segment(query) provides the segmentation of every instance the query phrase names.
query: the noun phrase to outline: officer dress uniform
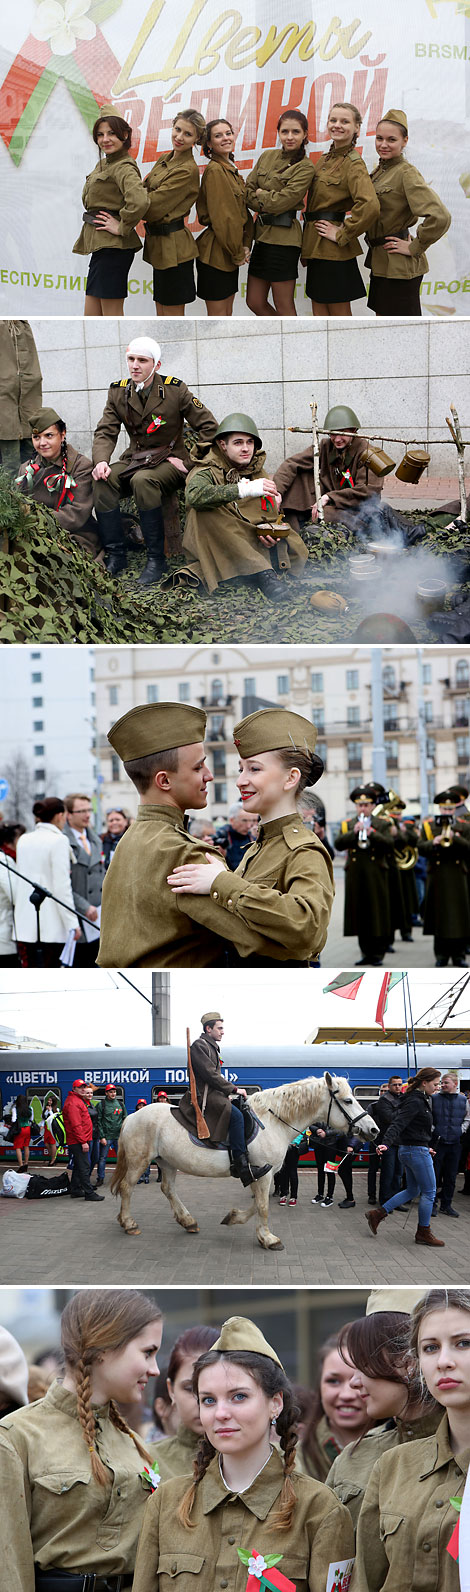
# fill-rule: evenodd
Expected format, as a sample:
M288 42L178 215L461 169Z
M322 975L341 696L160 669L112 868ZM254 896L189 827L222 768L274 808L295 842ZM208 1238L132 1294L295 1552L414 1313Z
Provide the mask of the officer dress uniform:
M96 1429L95 1447L108 1472L104 1487L93 1479L90 1457L78 1417L76 1396L55 1380L42 1400L14 1411L0 1422L0 1477L2 1497L0 1516L0 1549L7 1592L52 1592L54 1581L47 1582L46 1571L61 1569L69 1575L87 1570L109 1580L110 1592L117 1585L116 1577L121 1576L121 1592L131 1587L138 1539L149 1495L142 1479L143 1461L130 1436L116 1429L109 1417L109 1404L94 1410ZM95 1592L104 1592L104 1581L98 1580ZM157 1455L157 1445L148 1444L150 1455ZM70 1592L82 1583L70 1581ZM35 1568L45 1576L35 1580Z
M355 511L361 508L365 501L375 497L378 507L384 480L373 475L361 461L368 442L366 437L352 436L345 450L338 450L329 436L321 439L319 462L321 494L328 494L329 502L322 506L326 523L334 523L344 518L353 524ZM301 516L311 519L311 510L316 501L313 462L313 450L311 446L302 452L285 459L275 473L274 478L278 490L282 497L282 509L288 518Z
M85 215L80 233L73 247L73 252L82 255L91 254L86 291L88 296L122 299L127 296L128 274L136 252L143 247L135 227L149 209L149 196L144 185L137 165L127 151L121 150L107 156L101 156L95 168L86 178L82 194ZM115 234L95 225L88 217L104 210L119 219L119 232ZM103 107L103 120L106 115L106 107ZM112 115L116 114L115 109L111 107Z
M354 1574L354 1592L403 1592L403 1586L413 1587L413 1592L460 1592L458 1559L446 1550L459 1519L454 1500L462 1498L470 1456L470 1447L455 1455L451 1447L448 1420L445 1413L435 1434L401 1446L399 1450L384 1454L374 1467L366 1490L358 1523L356 1558Z
M250 246L253 234L253 223L247 207L245 181L232 160L224 160L213 154L203 174L196 206L198 219L204 229L197 237L197 296L208 301L224 301L238 291L238 269L244 258L245 249Z
M402 1445L418 1441L434 1433L442 1420L442 1408L436 1405L432 1410L422 1414L418 1420L411 1422L405 1416L392 1418L378 1428L364 1434L358 1442L350 1442L336 1457L326 1478L326 1485L332 1489L339 1500L348 1508L353 1524L356 1529L366 1489L376 1462L386 1453L393 1451L400 1453ZM404 1400L407 1391L404 1387Z
M246 196L248 207L256 214L255 243L249 265L249 275L272 282L296 280L302 234L300 221L297 217L297 211L301 210L307 193L314 179L314 169L312 163L305 154L298 160L292 160L292 154L281 149L264 151L246 180Z
M202 463L191 470L186 483L185 497L188 510L183 543L188 569L212 593L220 582L245 576L255 578L272 573L271 549L263 545L255 528L262 521L265 525L265 534L269 534L270 524L278 518L276 503L266 498L239 498L239 483L242 477L253 480L265 477L265 456L260 439L256 437L254 454L250 463L236 467L215 441ZM292 574L300 574L309 554L297 532L291 529L285 535Z
M454 965L464 965L465 952L470 936L470 905L468 883L470 864L470 822L458 817L452 817L452 844L435 846L432 840L442 832L439 823L432 819L425 819L420 832L419 851L427 860L428 866L423 922L423 934L434 934L434 950L438 965L447 965L449 958Z
M364 162L353 144L345 149L336 149L333 143L327 154L321 156L314 169L314 184L311 190L305 215L301 254L302 262L307 265L306 290L308 296L319 303L349 302L367 295L355 258L363 252L357 238L372 226L379 214L379 203ZM315 222L325 218L339 226L336 243L317 232Z
M174 150L161 156L146 177L144 185L149 195L149 205L145 221L146 232L143 258L153 266L154 299L157 303L170 306L192 302L195 298L193 262L197 252L195 240L185 223L199 192L199 171L191 149L187 149L176 158Z
M368 303L378 316L394 315L421 316L420 291L421 283L428 266L425 250L447 232L451 224L451 215L436 193L426 182L417 168L409 163L402 153L387 160L381 160L370 176L380 205L378 222L368 229L367 242L370 247L364 264L372 270ZM408 239L410 226L415 226L419 216L424 218L417 228L416 236L410 239L410 255L388 251L384 246L386 238L395 237ZM390 110L380 120L394 122L407 133L407 119L402 111Z
M350 820L343 820L340 831L334 841L335 850L348 852L345 883L344 932L345 937L356 935L365 961L380 964L387 947L390 943L391 921L389 882L389 862L393 854L394 844L390 823L381 817L373 818L368 847L360 848L355 828L358 818L355 814ZM351 795L353 800L358 798L353 791Z

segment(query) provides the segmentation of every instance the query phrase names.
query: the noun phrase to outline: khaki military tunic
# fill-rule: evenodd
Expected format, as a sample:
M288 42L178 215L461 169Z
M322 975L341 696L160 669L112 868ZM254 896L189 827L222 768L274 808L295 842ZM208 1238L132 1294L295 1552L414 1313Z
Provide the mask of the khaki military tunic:
M164 270L195 257L197 252L195 238L186 226L162 236L153 232L153 228L188 216L199 192L199 171L191 150L187 150L176 158L173 151L160 157L145 179L145 184L149 197L149 206L146 218L146 233L143 258L157 269Z
M356 1563L350 1592L403 1592L404 1587L416 1592L459 1592L459 1571L457 1561L445 1550L459 1518L450 1500L454 1497L462 1498L470 1457L470 1450L454 1456L450 1447L448 1421L445 1415L435 1435L416 1442L404 1444L400 1450L384 1455L374 1467L365 1495L358 1523Z
M317 1452L314 1456L300 1444L296 1452L299 1458L302 1471L307 1475L319 1481L325 1482L334 1461L341 1452L340 1448L326 1418L323 1414L315 1426L315 1436Z
M13 1412L0 1422L0 1475L2 1506L0 1512L0 1549L4 1592L34 1592L34 1564L42 1570L58 1567L70 1573L85 1570L131 1578L139 1533L149 1495L140 1477L144 1463L131 1438L113 1427L107 1405L94 1411L97 1424L96 1448L109 1474L104 1488L93 1480L89 1453L78 1418L76 1397L55 1381L41 1401ZM158 1445L149 1445L149 1453L154 1456Z
M295 1582L296 1592L325 1592L329 1564L354 1556L353 1531L349 1514L324 1487L294 1472L292 1480L298 1500L291 1528L273 1531L271 1521L277 1507L283 1479L283 1466L279 1454L274 1450L266 1466L243 1494L229 1492L221 1477L218 1455L211 1462L198 1490L192 1513L193 1530L183 1527L176 1512L187 1488L186 1478L163 1483L149 1502L139 1546L133 1592L175 1592L219 1592L219 1587L231 1592L245 1592L248 1572L237 1553L238 1546L251 1553L283 1555L277 1570Z
M38 356L32 330L28 322L24 320L0 320L0 439L4 441L18 441L31 435L30 415L36 415L42 404L42 379Z
M56 513L59 526L68 532L79 545L83 545L96 555L100 552L100 542L95 521L91 518L93 503L92 478L92 462L69 444L67 448L68 475L71 484L59 509L57 503L62 491L61 460L44 462L36 455L34 463L38 467L33 474L31 463L21 466L18 479L21 491L31 496L34 503L44 504ZM47 480L57 482L52 491L47 487Z
M156 465L163 457L174 454L188 466L190 461L183 442L184 420L196 431L202 443L211 443L217 424L212 414L179 378L157 373L151 385L143 394L144 402L129 377L111 384L105 408L94 435L92 455L94 465L101 461L110 462L122 425L128 431L129 445L121 456L119 466L131 462L134 454L153 453Z
M136 251L143 247L135 228L137 224L145 215L148 209L149 200L136 163L127 153L118 152L100 160L94 170L86 179L82 194L82 202L86 210L98 211L119 212L119 231L118 235L84 221L80 234L73 247L73 252L84 255L106 248L132 249Z
M270 939L270 961L292 960L301 963L316 959L325 945L334 896L333 869L331 859L320 841L302 822L298 814L294 813L261 825L257 841L248 849L234 873L220 873L211 888L211 899L225 910L227 920L226 939L234 938L235 949L238 924L244 923ZM250 959L254 966L259 960L259 952Z
M275 220L263 223L263 214L275 217L280 214L302 209L305 197L314 179L314 166L307 156L296 162L292 161L291 155L280 149L263 152L246 181L246 197L249 208L257 214L255 229L255 241L270 244L300 247L302 236L301 223L294 215L288 225L278 225Z
M326 1478L326 1485L332 1489L338 1498L349 1510L353 1524L356 1529L365 1491L374 1466L384 1453L401 1448L404 1443L417 1441L435 1432L442 1419L442 1408L438 1405L415 1422L406 1421L406 1417L390 1420L385 1424L365 1434L359 1441L348 1444L334 1461Z
M200 1435L181 1424L175 1435L163 1439L156 1444L156 1460L160 1472L164 1481L180 1476L185 1476L192 1479L194 1461L200 1441Z
M423 275L428 268L425 250L446 233L451 223L451 215L433 189L427 184L419 171L401 155L379 164L371 174L371 180L380 204L380 217L371 227L368 223L369 252L365 264L370 266L373 275L395 279L408 279ZM410 254L388 253L381 240L398 235L415 224L420 216L424 218L410 242ZM374 246L376 236L379 242Z
M225 933L235 944L238 954L245 959L254 949L269 953L269 942L257 928L240 920L236 921L210 896L183 895L173 894L166 878L181 864L206 862L206 853L213 848L186 833L183 813L176 807L146 804L139 807L136 821L122 837L115 851L103 885L100 946L98 961L99 966L200 967L224 964L226 957ZM220 854L214 848L214 859Z
M357 238L375 223L379 213L379 203L364 162L354 146L338 151L332 146L327 154L321 156L314 169L314 184L309 195L302 244L302 262L307 263L310 259L333 260L349 260L363 253ZM337 213L339 229L335 243L316 231L315 221L307 218L312 215L318 220L329 211ZM348 212L346 219L339 219ZM327 215L334 223L333 216Z
M339 453L330 438L323 438L320 443L320 456L319 460L321 493L329 496L329 503L323 506L326 523L337 520L341 511L360 507L361 503L382 491L383 480L374 476L360 460L367 445L367 438L354 436L346 449ZM308 513L316 502L313 463L313 451L310 447L303 452L285 459L275 474L274 479L281 496L283 512ZM351 479L345 479L346 471Z
M266 533L269 534L269 523L277 519L278 511L276 505L263 498L239 499L238 484L242 475L250 480L265 476L265 453L256 449L251 463L239 471L215 443L202 467L196 466L188 476L185 495L188 512L183 540L183 547L189 568L205 585L209 592L214 591L220 582L245 575L252 576L272 569L270 549L261 542L255 528L258 522L266 522ZM307 549L296 531L291 529L285 536L293 573L300 573L308 556Z
M213 155L203 174L196 206L198 218L205 230L197 237L197 252L200 259L215 268L229 272L244 261L244 249L250 246L253 234L253 224L247 208L245 182L233 162L220 160Z

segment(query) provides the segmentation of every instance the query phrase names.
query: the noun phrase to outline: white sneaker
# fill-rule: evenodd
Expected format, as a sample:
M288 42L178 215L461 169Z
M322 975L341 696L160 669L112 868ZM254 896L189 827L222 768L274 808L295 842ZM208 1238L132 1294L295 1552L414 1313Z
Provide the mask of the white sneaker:
M328 1207L333 1205L333 1198L328 1196L322 1200L321 1204L323 1208Z

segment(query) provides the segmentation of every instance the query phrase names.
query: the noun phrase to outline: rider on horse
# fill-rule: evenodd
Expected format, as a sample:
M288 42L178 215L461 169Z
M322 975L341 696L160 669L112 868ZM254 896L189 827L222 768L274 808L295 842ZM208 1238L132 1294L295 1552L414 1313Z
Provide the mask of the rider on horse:
M223 1020L218 1012L209 1012L202 1016L202 1034L190 1047L191 1065L195 1080L198 1104L209 1130L210 1138L206 1143L219 1144L228 1140L231 1174L240 1178L245 1187L267 1174L271 1169L270 1165L251 1167L246 1150L244 1112L240 1101L246 1100L246 1089L236 1088L222 1076L219 1042L223 1034ZM197 1130L196 1115L189 1088L177 1107L172 1108L172 1114L188 1130L194 1134Z

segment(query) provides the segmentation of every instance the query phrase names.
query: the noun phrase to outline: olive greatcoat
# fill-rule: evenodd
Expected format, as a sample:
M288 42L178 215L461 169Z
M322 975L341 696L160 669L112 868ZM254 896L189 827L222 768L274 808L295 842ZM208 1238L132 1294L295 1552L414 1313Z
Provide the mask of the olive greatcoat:
M339 1500L349 1509L354 1527L356 1528L365 1492L374 1466L384 1453L401 1448L402 1444L420 1440L435 1432L442 1419L442 1406L434 1406L433 1410L427 1412L414 1422L407 1421L406 1415L389 1420L383 1425L364 1434L359 1442L351 1442L345 1447L334 1461L326 1478L326 1485L332 1489Z
M196 1084L197 1100L209 1130L210 1140L216 1144L224 1141L228 1138L231 1110L230 1097L236 1092L233 1084L224 1078L221 1070L222 1066L219 1045L204 1032L191 1046L191 1060ZM196 1116L189 1088L178 1105L172 1108L172 1114L181 1125L193 1133L197 1132Z
M62 490L63 479L60 474L62 460L45 462L37 454L34 460L21 466L17 482L22 492L32 497L33 502L44 504L56 513L59 526L70 534L75 542L95 556L99 555L101 548L96 523L92 516L93 499L92 478L92 463L87 457L79 453L71 444L67 444L67 471L71 484L59 509L57 503ZM49 489L46 482L56 479L54 490Z
M256 949L269 954L269 941L262 931L240 919L236 920L218 904L217 897L173 894L166 880L176 867L190 863L204 863L211 846L187 833L183 813L174 806L144 804L139 807L136 820L121 838L106 874L103 887L100 946L98 961L99 966L200 967L225 964L227 950L224 935L234 942L239 955L244 958ZM214 860L221 855L213 848Z
M0 438L4 441L18 441L31 435L30 416L37 414L42 402L42 378L37 351L32 330L27 320L1 320L0 325Z
M412 1588L412 1592L459 1592L459 1563L446 1549L458 1521L458 1514L452 1499L462 1497L470 1458L470 1448L454 1455L450 1445L447 1415L444 1416L435 1434L382 1456L373 1469L365 1494L358 1525L356 1559L350 1592L403 1592L404 1587Z
M390 893L389 888L389 859L393 856L394 843L390 824L385 819L378 817L372 819L373 830L369 831L370 845L363 849L358 846L358 834L354 832L357 819L356 814L348 820L344 820L340 831L334 840L335 851L347 851L345 887L344 936L358 936L360 943L369 943L374 940L389 943L391 928Z
M92 456L94 465L102 461L110 462L122 425L129 435L129 444L120 458L118 466L113 466L113 470L132 461L133 455L144 452L154 453L156 462L171 454L177 456L188 466L190 462L183 440L184 420L197 432L201 442L209 444L214 436L217 425L213 415L179 378L158 372L142 398L136 391L134 382L129 378L112 383L109 389L105 408L94 434Z
M196 206L198 218L205 230L197 237L197 252L201 261L228 273L243 262L245 248L250 246L253 235L253 223L247 207L245 181L233 161L224 161L213 155L204 171Z
M314 169L314 184L309 195L306 215L319 219L331 210L343 215L348 212L347 218L340 222L336 242L329 240L317 231L314 220L305 219L302 243L301 261L306 264L310 259L333 260L349 260L363 253L357 238L372 227L379 215L379 202L364 162L354 146L336 151L333 144L327 154L321 156Z
M225 911L227 919L226 938L233 938L236 951L239 951L232 927L242 922L269 938L269 962L261 949L244 959L246 965L271 965L273 961L303 963L316 960L326 942L334 895L333 868L329 855L319 839L305 826L296 812L260 825L257 841L246 852L234 873L221 873L212 884L211 896Z
M263 223L263 214L275 216L286 212L301 210L307 192L311 187L314 177L314 166L307 156L298 161L293 161L290 153L283 152L282 148L263 152L246 180L246 198L248 207L257 214L255 229L255 241L270 244L300 247L302 236L300 220L294 217L289 225L276 225L276 221Z
M329 1566L354 1555L354 1534L349 1514L325 1487L296 1472L291 1477L296 1496L296 1506L291 1526L273 1531L272 1518L277 1511L283 1478L283 1463L278 1451L274 1449L267 1463L244 1493L230 1492L220 1475L218 1454L211 1462L197 1490L191 1518L192 1530L182 1525L177 1512L187 1487L187 1477L163 1483L149 1501L139 1545L133 1592L172 1592L176 1584L179 1592L218 1592L222 1585L230 1592L245 1592L248 1566L239 1559L237 1548L263 1555L280 1554L282 1574L295 1582L296 1592L324 1592Z
M146 232L143 259L159 270L165 270L195 257L197 250L193 235L186 226L165 235L155 234L151 228L188 216L199 192L199 171L191 149L176 158L173 151L160 157L145 178L145 185L149 198L149 207L145 218Z
M453 818L453 842L448 846L433 846L433 837L440 834L441 828L435 821L426 819L421 828L419 844L419 853L427 858L428 870L423 918L423 933L436 935L441 941L464 940L467 944L470 933L470 902L468 884L470 865L470 822L460 818Z
M82 194L82 200L85 210L119 212L119 230L118 235L96 226L89 222L84 222L78 238L73 246L73 252L84 256L103 249L114 248L137 251L143 247L135 228L137 224L145 215L148 209L149 199L136 163L128 154L121 151L100 160L92 172L87 176Z
M78 1418L76 1396L55 1380L42 1400L14 1411L0 1422L0 1479L2 1498L0 1517L0 1552L8 1592L35 1592L35 1564L42 1570L61 1568L69 1573L88 1569L102 1575L123 1575L123 1588L130 1588L139 1534L149 1494L140 1477L144 1464L131 1437L117 1430L109 1418L109 1404L94 1410L97 1421L96 1449L108 1472L104 1487L93 1480L90 1456ZM157 1457L158 1444L148 1444L150 1455Z
M377 477L360 461L367 445L367 437L354 436L344 451L338 451L329 436L321 439L319 463L321 492L329 496L329 503L323 506L326 522L336 521L340 516L341 511L359 508L364 501L373 496L379 497L383 487L383 479ZM282 508L284 512L309 513L316 501L313 464L313 448L311 446L302 452L285 459L275 473L274 478L277 487L282 496ZM347 470L352 478L352 484L342 480Z
M201 466L194 467L187 478L185 495L188 511L183 541L183 547L189 569L204 583L209 592L215 591L219 582L242 576L253 576L272 569L270 549L261 542L254 527L264 520L269 534L269 522L276 520L278 513L276 505L261 497L240 499L238 485L242 475L250 480L265 477L265 453L256 447L251 463L238 470L215 442ZM297 531L290 529L285 535L293 574L300 573L309 554Z
M433 189L427 184L419 171L401 155L380 163L371 174L371 181L380 204L380 214L378 220L368 228L369 252L365 262L375 276L404 280L424 275L428 267L425 250L447 232L451 223L451 215ZM415 238L410 239L410 255L387 251L381 242L374 246L374 238L381 240L393 236L416 224L420 215L424 218L418 227Z

